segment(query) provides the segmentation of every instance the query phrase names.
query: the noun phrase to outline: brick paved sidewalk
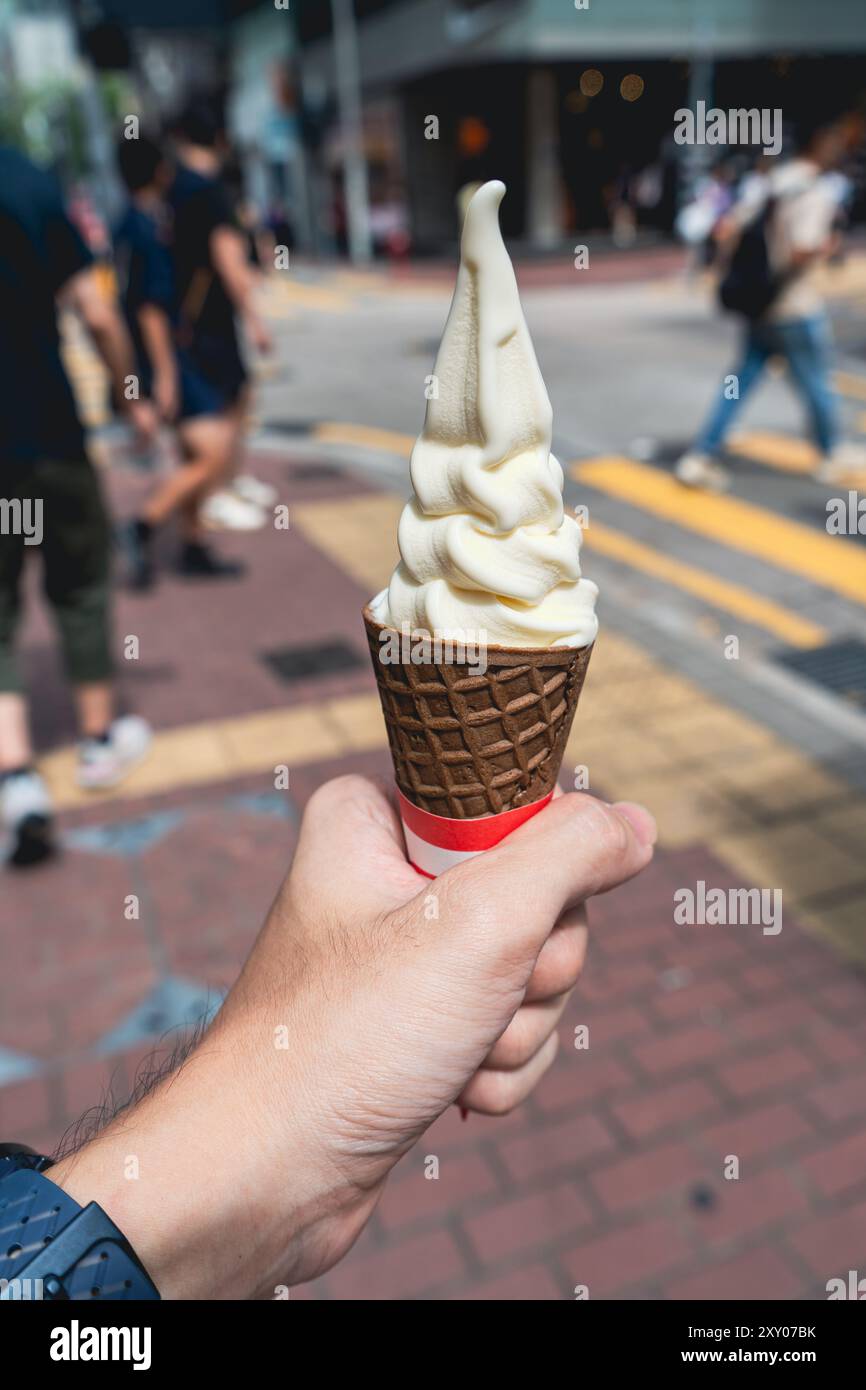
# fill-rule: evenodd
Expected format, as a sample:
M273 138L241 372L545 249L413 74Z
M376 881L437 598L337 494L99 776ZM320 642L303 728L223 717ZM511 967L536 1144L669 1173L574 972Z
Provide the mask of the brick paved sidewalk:
M592 942L586 972L561 1027L561 1056L530 1102L504 1121L445 1116L401 1165L359 1247L331 1274L293 1297L567 1299L583 1284L593 1297L821 1298L827 1280L866 1265L866 982L817 932L849 951L865 888L857 843L821 841L848 873L828 897L826 865L809 840L814 806L863 816L862 802L816 769L804 797L792 801L802 771L793 754L611 634L600 641L566 767L588 762L601 794L623 795L640 740L640 794L660 813L662 840L656 863L639 881L591 905ZM280 482L298 518L291 532L221 539L225 552L249 556L252 571L242 583L215 591L167 579L153 598L122 598L117 631L140 636L142 660L123 677L126 697L159 731L154 758L117 797L86 803L68 785L69 754L54 750L45 762L64 809L65 856L37 874L3 877L0 915L5 963L0 988L0 1133L49 1148L110 1083L121 1097L161 1031L214 1006L236 973L291 857L298 815L314 786L337 772L388 770L357 610L391 559L377 524L392 504L349 476L270 459L255 470ZM680 927L672 922L673 893L701 879L715 887L784 884L785 928L774 938L753 927ZM25 647L40 693L40 739L47 749L69 738L71 728L42 618L28 623ZM261 653L325 640L358 652L359 665L283 684ZM369 544L344 529L341 555L326 554L320 527L326 518L363 517ZM118 509L128 508L143 480L123 472L111 480ZM274 792L273 767L282 760L291 768L290 794ZM131 893L141 902L140 918L127 921L123 906ZM588 1024L590 1049L574 1049L574 1029ZM424 1177L427 1155L439 1157L439 1180ZM806 838L799 863L788 847L792 833ZM724 1178L729 1155L739 1158L739 1180ZM764 776L749 782L747 764L764 762ZM318 595L316 627L308 619L310 593ZM654 695L635 709L637 687Z

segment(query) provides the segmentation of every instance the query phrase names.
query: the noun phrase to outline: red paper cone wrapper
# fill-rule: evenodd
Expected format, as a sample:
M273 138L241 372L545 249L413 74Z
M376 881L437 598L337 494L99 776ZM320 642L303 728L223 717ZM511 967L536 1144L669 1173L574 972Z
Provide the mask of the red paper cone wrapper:
M533 817L551 801L552 791L534 803L497 814L469 819L456 819L435 815L416 806L397 787L397 797L409 861L417 871L433 879L449 868L494 847L513 831Z

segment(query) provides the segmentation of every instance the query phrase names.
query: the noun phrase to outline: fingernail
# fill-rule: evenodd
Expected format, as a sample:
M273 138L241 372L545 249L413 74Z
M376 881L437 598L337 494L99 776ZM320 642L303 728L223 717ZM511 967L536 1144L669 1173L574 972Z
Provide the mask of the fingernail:
M657 828L655 820L649 811L637 803L625 802L614 803L614 809L629 822L640 844L647 846L654 845L657 840Z

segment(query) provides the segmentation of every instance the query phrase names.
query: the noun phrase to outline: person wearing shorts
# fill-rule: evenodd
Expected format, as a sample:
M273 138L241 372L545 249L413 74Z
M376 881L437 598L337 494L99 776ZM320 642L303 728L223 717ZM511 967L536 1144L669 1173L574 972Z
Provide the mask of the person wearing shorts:
M151 546L155 529L177 511L183 536L179 570L188 577L228 578L240 572L241 566L220 560L205 539L201 509L210 495L225 482L236 454L243 423L247 376L238 340L237 319L241 318L248 338L258 350L268 351L271 341L251 300L255 279L248 266L244 238L220 178L222 142L220 123L207 105L193 104L175 125L175 173L166 197L171 219L171 257L173 276L173 311L166 319L175 340L178 376L177 432L185 463L177 479L154 496L130 526L128 537L133 573L152 573Z
M10 837L9 862L20 867L44 859L53 851L52 810L47 788L35 767L24 687L12 650L19 617L24 566L29 550L41 555L44 591L57 625L66 674L73 690L80 736L76 779L86 788L113 786L147 750L150 732L142 719L115 717L110 612L110 528L97 478L86 452L83 430L60 356L57 317L57 296L80 315L111 375L115 395L140 433L153 432L153 414L141 401L126 401L123 388L133 366L131 346L118 311L102 294L87 248L65 212L58 182L12 149L0 149L0 279L5 308L0 320L0 824Z

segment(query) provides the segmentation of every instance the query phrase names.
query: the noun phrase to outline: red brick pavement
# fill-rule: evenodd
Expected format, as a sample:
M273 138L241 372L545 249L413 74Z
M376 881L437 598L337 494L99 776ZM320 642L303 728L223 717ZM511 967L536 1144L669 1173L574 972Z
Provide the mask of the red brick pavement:
M561 1024L561 1054L529 1103L501 1122L447 1112L399 1167L363 1239L338 1269L294 1295L303 1298L557 1299L585 1284L593 1298L821 1298L827 1280L866 1265L866 981L791 923L774 939L748 927L676 927L671 919L674 888L701 878L723 887L734 883L707 848L661 853L645 877L591 904L592 944L583 980ZM72 812L63 818L66 833L107 825L120 829L170 811L179 816L149 845L124 855L75 847L40 874L3 878L0 905L4 958L0 992L0 1045L26 1052L44 1068L36 1077L0 1087L0 1132L47 1149L109 1088L122 1099L153 1043L146 1040L105 1059L93 1049L166 971L219 990L235 975L291 857L297 813L314 787L338 770L388 771L383 753L294 769L287 817L265 813L237 797L274 791L266 777ZM157 605L140 604L136 630L147 634L151 679L137 678L136 704L161 723L280 705L312 693L278 685L254 660L252 637L227 590L226 607L234 616L225 654L210 651L208 598L191 590L180 641L164 624L178 607L177 585L168 580ZM286 611L266 634L256 625L255 647L304 634L306 604L260 537L261 562L244 586L248 603L264 586L285 595ZM359 592L344 576L331 574L325 600L329 630L354 639ZM296 536L292 575L322 562ZM32 667L45 657L40 623L30 623L28 645ZM125 921L121 904L130 892L147 905L138 921ZM589 1050L573 1046L577 1025L589 1026ZM61 727L59 688L45 727ZM439 1178L425 1177L425 1157L439 1158ZM739 1158L739 1178L724 1177L730 1155ZM345 678L352 688L368 688L365 672ZM140 600L124 599L122 616Z
M560 1057L529 1103L502 1122L448 1113L401 1164L366 1235L341 1267L303 1292L306 1298L571 1298L576 1285L588 1284L591 1297L820 1298L827 1279L866 1265L866 1079L848 1061L848 1050L866 1054L866 984L792 925L770 940L747 928L675 928L663 906L697 868L714 884L728 881L710 855L662 853L645 878L591 905L592 946L583 982L562 1021ZM154 939L174 972L219 988L231 982L291 855L292 822L236 810L233 785L186 797L184 824L133 860L106 859L76 850L24 889L12 884L18 910L3 920L15 930L14 956L31 967L4 1000L0 1044L27 1048L49 1065L44 1076L0 1089L0 1131L49 1147L109 1085L123 1097L149 1044L110 1059L93 1058L90 1044L149 984ZM147 924L118 922L116 909L131 878L148 903ZM335 769L326 764L307 767L292 787L298 802ZM177 795L111 811L122 822L179 802ZM380 755L357 755L355 770L381 771ZM573 1048L577 1025L589 1025L589 1050ZM846 1043L843 1057L817 1044L831 1035ZM723 1176L728 1155L740 1159L738 1180ZM439 1157L439 1178L425 1177L425 1158Z

